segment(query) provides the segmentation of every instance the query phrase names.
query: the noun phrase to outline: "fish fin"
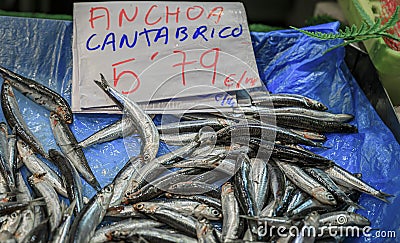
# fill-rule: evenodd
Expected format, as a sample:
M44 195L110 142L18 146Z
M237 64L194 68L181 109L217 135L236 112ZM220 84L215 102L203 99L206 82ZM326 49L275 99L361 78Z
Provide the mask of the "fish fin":
M47 205L44 199L44 197L39 197L41 198L37 198L30 201L29 204L32 206L43 206Z
M257 216L253 216L243 215L239 215L240 218L243 218L253 220L257 220L260 218Z
M102 73L100 73L101 81L95 80L94 81L98 86L104 90L108 90L109 89L109 85L104 76Z
M101 191L102 188L100 184L95 177L94 179L89 182L88 182L97 192Z
M81 149L85 148L81 145L80 144L79 142L78 144L76 144L72 145L72 148L76 150L77 149Z
M390 201L386 198L389 197L394 197L394 195L389 194L379 191L379 194L377 195L375 195L375 197L385 202L386 203L390 203Z
M72 200L70 204L64 211L64 215L72 215L73 212L76 206L77 199L75 198L74 197L73 202Z
M380 194L381 195L385 197L394 197L394 195L392 194L390 194L380 191L379 190Z
M384 202L389 204L390 202L386 197L382 196L374 196Z
M349 199L345 201L348 205L353 207L357 209L360 209L365 210L365 208L357 203L353 201L349 198L347 198Z

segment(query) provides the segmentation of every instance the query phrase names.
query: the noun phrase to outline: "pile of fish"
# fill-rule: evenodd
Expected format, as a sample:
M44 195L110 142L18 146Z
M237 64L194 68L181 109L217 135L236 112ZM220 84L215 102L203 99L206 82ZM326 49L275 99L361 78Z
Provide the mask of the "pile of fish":
M0 123L0 228L0 242L9 242L242 242L341 242L346 235L346 229L350 228L359 232L370 223L368 219L356 213L356 209L363 208L356 203L361 193L365 193L387 202L387 197L391 196L372 187L362 180L360 174L352 174L330 160L310 151L307 147L329 149L322 144L327 138L321 133L356 133L358 128L348 123L354 116L347 114L333 114L326 111L327 107L319 102L299 95L258 93L252 97L252 105L248 107L239 107L231 114L184 114L179 121L156 126L151 118L134 102L126 98L111 87L103 76L96 83L125 113L121 120L108 126L79 143L68 126L73 122L73 115L67 102L59 94L36 82L0 66L0 74L4 80L1 90L1 105L7 123ZM102 187L95 177L85 157L84 148L128 136L134 133L139 133L141 144L140 155L129 159L110 184ZM50 125L58 147L45 151L40 141L29 128L24 120L13 91L18 92L49 110ZM85 200L82 190L82 178L98 192L91 199ZM181 146L169 153L156 157L161 142ZM312 227L317 233L302 234L303 227ZM26 166L29 173L22 176L21 166ZM294 233L290 230L294 227L301 230ZM57 172L50 167L58 168Z

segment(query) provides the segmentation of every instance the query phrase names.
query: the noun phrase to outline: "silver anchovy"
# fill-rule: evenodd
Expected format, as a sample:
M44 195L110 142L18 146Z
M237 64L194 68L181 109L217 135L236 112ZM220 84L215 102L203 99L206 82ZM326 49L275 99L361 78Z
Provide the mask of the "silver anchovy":
M131 185L134 178L135 173L139 164L143 161L141 157L135 158L137 157L134 157L128 160L128 161L115 177L113 181L114 189L114 193L110 203L110 207L119 205L121 202L124 196L129 185Z
M151 181L161 173L167 170L164 166L170 166L174 163L181 160L187 156L191 154L200 146L207 143L213 137L208 133L204 133L200 129L199 135L195 140L190 143L175 150L171 153L168 153L154 159L150 162L146 163L139 168L136 172L131 184L127 189L129 191L134 191L139 189L149 181Z
M15 235L15 237L18 242L22 242L22 241L34 227L36 225L34 224L35 218L35 214L32 208L28 208L21 212L21 221L14 235Z
M93 145L102 143L112 141L116 139L131 135L137 131L135 127L135 123L129 118L125 116L122 119L115 122L103 128L85 139L78 143L79 147L85 148Z
M161 229L155 228L151 229L147 229L141 228L143 229L139 229L132 231L114 231L109 234L109 240L120 242L153 242L176 243L196 243L198 242L196 238L193 238L186 235L175 232L171 232L165 229Z
M108 218L115 219L115 218L119 220L121 219L132 218L142 218L145 216L144 215L136 211L133 206L133 205L130 204L128 205L123 204L125 205L119 205L111 207L108 208L105 217Z
M289 179L296 185L304 191L319 201L325 204L332 205L336 205L336 201L331 193L328 192L326 188L321 185L316 181L306 174L300 167L281 161L277 161L277 164Z
M58 168L62 174L65 182L67 194L68 198L71 202L75 200L76 204L76 207L74 207L75 213L79 213L79 211L84 207L83 198L83 191L81 179L77 171L73 165L71 161L62 154L56 150L50 149L48 153L53 162Z
M6 79L3 83L1 91L1 103L3 112L9 126L16 129L16 132L19 137L28 144L30 145L33 150L41 155L46 158L48 157L41 143L35 136L29 128L21 114L17 101L11 86Z
M234 188L230 182L226 182L222 187L221 196L222 211L223 215L222 234L222 242L228 242L236 240L240 237L240 220L239 216L240 214L240 210L238 202L234 194Z
M220 243L220 235L221 233L213 227L213 225L205 219L200 219L202 220L199 220L196 226L198 243Z
M130 219L132 218L120 221L119 221L106 226L104 226L95 231L94 235L89 242L93 243L97 243L108 242L109 238L107 237L111 232L119 230L124 231L134 231L138 229L152 229L164 226L166 225L164 224L151 219Z
M272 103L274 107L300 107L317 110L323 111L328 109L325 105L320 102L307 97L295 94L269 94L269 95L254 97L250 97L252 98L252 102L253 104L262 105L269 105L269 107Z
M129 117L133 122L138 130L142 138L141 153L145 162L149 162L155 158L158 151L159 145L159 134L155 125L150 117L134 102L126 97L122 95L109 85L101 73L101 81L94 81L116 104L122 109L128 113Z
M336 182L341 185L358 190L358 191L366 193L375 197L383 201L388 203L387 197L391 197L392 195L382 192L376 189L359 179L354 176L350 173L344 169L336 165L324 171Z
M309 198L308 194L298 189L294 194L294 195L289 203L289 205L287 207L287 211L289 212L291 211L304 202Z
M360 206L354 202L347 196L345 192L342 191L339 187L331 178L331 177L322 170L317 168L305 168L304 170L311 176L320 183L327 188L328 191L330 192L340 200L348 204L349 205L360 208Z
M12 131L12 134L9 134L8 139L8 162L10 169L12 177L14 180L15 182L17 175L16 177L18 165L17 152L17 136L15 127Z
M63 181L59 175L51 169L48 165L38 158L28 146L22 141L17 141L17 147L19 154L21 157L23 162L31 173L35 174L43 174L42 180L45 180L51 184L59 194L65 197L68 197L67 191L64 185Z
M292 210L287 212L286 214L290 216L294 216L295 215L300 216L304 216L310 212L315 211L327 212L328 211L334 209L331 205L324 204L317 200L313 198L309 198L309 199L305 201L301 204Z
M74 220L69 232L69 243L88 243L93 236L96 228L102 220L105 215L113 194L113 185L109 184L96 194L85 206L80 212Z
M274 161L270 159L268 163L268 170L270 183L269 187L271 188L272 196L273 196L272 201L269 202L262 210L260 214L262 216L276 216L279 204L283 197L285 189L286 183L285 175L284 174Z
M168 199L164 200L153 200L154 205L166 207L170 208L186 213L187 215L191 215L197 218L205 218L209 220L218 220L222 219L222 215L220 211L212 206L192 200L184 199Z
M22 217L21 210L18 210L14 212L8 215L7 215L5 220L2 224L0 228L0 231L9 231L9 232L14 234L16 231L21 221Z
M73 200L69 206L63 213L63 220L61 224L59 226L54 232L52 237L51 242L56 243L64 243L68 242L68 235L70 228L72 224L73 215L74 209L76 205L76 200Z
M28 206L22 213L22 218L21 223L18 228L15 236L18 242L22 242L22 241L29 233L34 227L36 227L41 216L40 213L40 208L42 207ZM17 173L17 188L19 192L16 196L17 201L24 202L28 202L33 200L31 192L21 174L22 173Z
M141 202L134 205L134 208L138 211L154 218L161 222L165 223L175 229L180 231L185 234L196 238L196 226L197 220L193 217L177 211L173 209L160 206L156 205L151 202Z
M68 103L64 98L57 93L43 85L31 79L29 79L13 72L1 66L0 67L0 75L12 85L16 89L34 102L42 106L50 111L53 111L60 115L65 122L70 124L73 120L73 115Z
M32 186L39 191L39 192L44 199L46 203L47 213L49 215L50 219L50 226L52 231L56 229L59 225L61 221L61 205L57 194L53 187L46 181L44 180L43 179L41 174L34 174L28 178L29 181Z
M251 175L251 180L253 184L255 199L256 204L258 209L260 210L265 207L264 206L268 197L269 187L269 179L268 166L266 162L261 159L256 158L252 158L251 161L251 169L250 167Z
M172 134L166 133L168 134L160 134L160 140L169 145L172 145L181 146L191 142L194 140L198 133L196 132L192 132L190 133L186 133Z
M55 113L51 111L50 116L50 121L53 134L58 145L67 158L71 161L76 169L82 176L94 189L99 190L102 188L93 173L83 152L82 148L78 147L78 143L74 135L67 124Z
M311 243L315 242L315 239L318 232L320 215L316 212L312 212L306 216L302 222L301 232L297 235L293 242L294 243ZM303 228L309 230L302 230Z
M7 125L3 122L1 122L0 125L0 169L2 177L4 178L11 192L15 192L16 191L15 178L11 169L9 161L8 140L7 141L8 137Z
M320 225L335 226L333 225L340 226L348 226L352 225L363 226L370 226L371 222L365 217L359 214L353 212L341 211L333 211L335 212L324 213L326 214L321 214L319 221Z
M285 108L279 108L271 109L271 112L275 113L275 115L284 114L299 114L306 115L320 119L327 121L347 122L353 120L354 116L350 114L336 114L328 112L322 111L318 111L309 109L293 107L287 107Z

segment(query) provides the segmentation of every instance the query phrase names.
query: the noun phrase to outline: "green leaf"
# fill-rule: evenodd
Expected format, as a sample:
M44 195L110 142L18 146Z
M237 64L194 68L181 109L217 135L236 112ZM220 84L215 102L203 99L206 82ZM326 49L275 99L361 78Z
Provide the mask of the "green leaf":
M375 23L371 20L369 15L365 12L363 8L357 0L353 0L353 3L357 10L360 14L362 18L367 24L369 26L375 25L373 24Z
M390 18L379 30L379 32L385 31L389 29L395 25L396 25L396 24L399 20L399 16L400 6L396 6L395 12L394 13Z
M359 29L355 24L350 27L346 27L344 30L340 29L337 33L325 33L316 31L312 32L310 31L304 30L291 26L289 27L298 31L311 37L316 38L323 40L343 39L345 42L341 44L331 48L326 51L327 52L336 48L347 45L351 43L362 41L374 38L384 37L400 41L400 37L391 34L386 32L386 31L392 27L397 23L400 10L400 6L397 6L395 12L386 23L382 26L382 19L378 19L374 22L371 21L368 16L362 8L359 3L355 1L354 3L357 8L364 19Z

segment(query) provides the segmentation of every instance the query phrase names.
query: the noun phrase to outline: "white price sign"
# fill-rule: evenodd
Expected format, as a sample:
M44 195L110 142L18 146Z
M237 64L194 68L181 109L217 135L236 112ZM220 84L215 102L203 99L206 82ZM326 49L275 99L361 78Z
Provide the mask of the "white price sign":
M72 101L74 110L78 111L86 108L107 107L114 105L93 81L99 79L99 73L103 73L112 86L136 102L144 102L203 95L214 93L258 87L262 86L257 70L244 8L241 3L159 2L91 2L91 3L74 3L74 33L73 54L74 60ZM194 88L195 86L210 87L212 88Z

